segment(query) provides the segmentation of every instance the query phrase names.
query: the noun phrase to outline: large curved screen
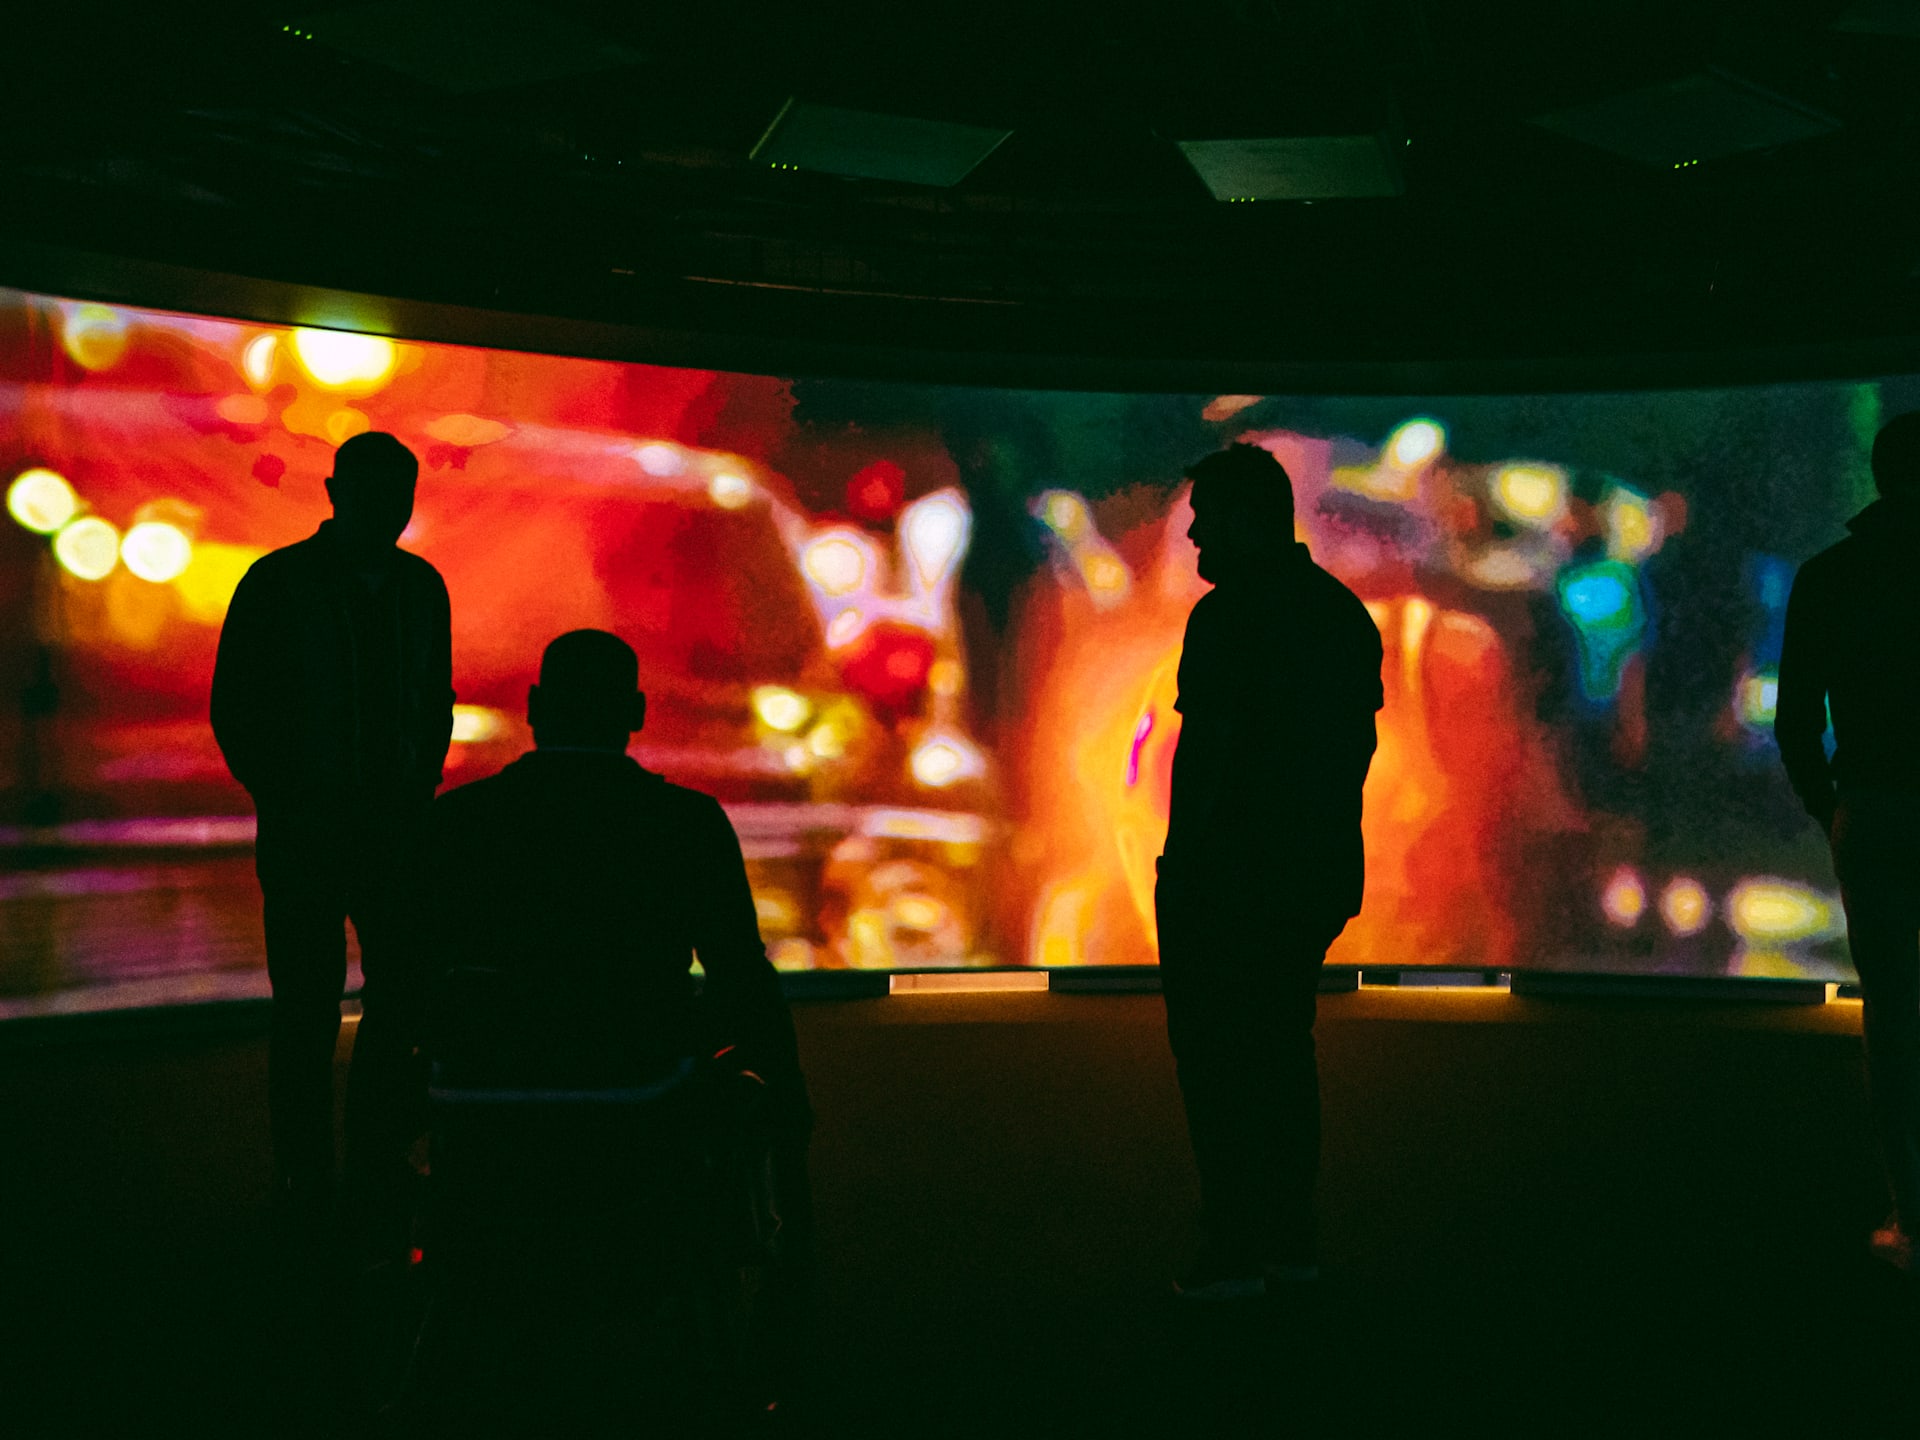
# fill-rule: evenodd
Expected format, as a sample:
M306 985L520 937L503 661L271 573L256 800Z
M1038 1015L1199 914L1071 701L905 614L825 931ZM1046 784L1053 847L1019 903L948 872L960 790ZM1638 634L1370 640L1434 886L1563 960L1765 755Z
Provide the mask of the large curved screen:
M1367 904L1329 957L1343 964L1851 978L1825 845L1786 788L1769 735L1782 619L1793 570L1872 495L1864 457L1881 417L1920 399L1914 380L1690 392L1402 399L1033 392L719 373L404 341L0 293L0 471L12 517L0 525L0 843L0 1003L10 1011L255 992L263 987L248 800L227 775L207 724L209 680L225 604L251 560L315 529L334 445L368 427L396 433L422 460L416 515L403 543L437 565L452 593L457 714L449 786L489 774L530 744L523 701L545 641L581 625L614 629L638 649L652 710L633 752L646 765L722 798L742 835L769 952L783 969L1152 963L1152 866L1165 830L1181 625L1199 594L1181 469L1233 439L1269 447L1294 477L1301 539L1369 605L1385 640L1387 701L1366 798ZM1313 756L1266 752L1251 738L1248 766L1312 765Z

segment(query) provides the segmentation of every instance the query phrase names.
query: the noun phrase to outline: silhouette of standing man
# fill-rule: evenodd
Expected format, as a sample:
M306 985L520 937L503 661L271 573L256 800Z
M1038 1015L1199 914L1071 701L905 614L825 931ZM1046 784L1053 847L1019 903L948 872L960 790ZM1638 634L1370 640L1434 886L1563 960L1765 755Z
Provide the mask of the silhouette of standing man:
M212 697L212 726L232 774L253 796L258 816L256 866L263 893L268 968L273 992L269 1098L276 1169L275 1200L284 1218L309 1231L328 1215L333 1176L332 1063L346 974L344 924L350 918L359 940L365 984L347 1099L347 1174L352 1189L374 1211L395 1204L405 1192L405 1150L423 1127L424 1079L414 1058L427 982L411 931L416 852L451 736L450 617L447 588L431 564L396 547L413 509L417 459L392 435L365 432L339 446L327 488L335 513L313 537L266 555L250 568L233 597L220 640Z
M1238 444L1199 462L1189 472L1200 577L1214 584L1189 616L1178 678L1182 726L1174 762L1169 827L1156 890L1162 978L1169 1029L1202 1190L1204 1244L1196 1264L1174 1287L1183 1299L1218 1300L1263 1295L1270 1284L1316 1277L1314 1210L1321 1119L1313 1032L1320 971L1329 945L1362 906L1361 791L1376 744L1374 716L1382 704L1380 635L1361 602L1294 541L1290 478L1271 453Z
M1863 1023L1873 1114L1894 1197L1895 1214L1869 1241L1874 1254L1903 1270L1915 1270L1913 1238L1920 1223L1920 728L1920 610L1914 598L1920 575L1920 413L1907 413L1886 424L1875 440L1870 465L1881 497L1849 522L1850 536L1804 563L1791 590L1779 673L1775 735L1789 778L1803 804L1829 836L1847 919L1849 944L1864 996ZM1836 746L1830 759L1823 743L1830 714Z

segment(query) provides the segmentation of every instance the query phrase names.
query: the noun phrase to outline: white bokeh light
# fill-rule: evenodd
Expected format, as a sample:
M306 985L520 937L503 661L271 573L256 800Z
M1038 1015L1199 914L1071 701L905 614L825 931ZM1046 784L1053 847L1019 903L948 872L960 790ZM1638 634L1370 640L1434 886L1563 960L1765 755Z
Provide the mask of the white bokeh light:
M677 446L658 442L642 445L635 450L634 457L646 473L663 478L677 476L686 469L686 458Z
M53 534L72 519L79 507L78 497L64 477L50 469L36 467L20 473L9 487L6 500L8 511L20 525L38 534Z
M176 578L187 569L192 557L192 545L188 536L174 525L161 521L146 521L133 526L121 540L119 550L121 562L138 578L155 583L166 583Z
M120 533L111 523L95 516L84 516L65 526L55 537L53 547L56 558L66 571L83 580L96 581L104 579L112 572L119 558Z
M971 516L963 501L954 492L942 491L919 500L909 507L902 521L904 543L918 577L927 589L934 589L951 576L965 550L970 531Z
M1401 469L1413 469L1425 464L1438 455L1444 447L1446 437L1444 429L1436 422L1429 419L1416 419L1405 423L1394 432L1386 447L1389 460Z

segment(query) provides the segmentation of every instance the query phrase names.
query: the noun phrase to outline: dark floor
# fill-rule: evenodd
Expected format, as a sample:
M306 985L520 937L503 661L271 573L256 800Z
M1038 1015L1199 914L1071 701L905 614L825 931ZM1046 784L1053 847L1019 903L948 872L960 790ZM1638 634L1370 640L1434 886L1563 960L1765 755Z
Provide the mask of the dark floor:
M917 996L801 1007L802 1039L820 1121L814 1163L825 1274L812 1431L824 1435L1183 1434L1461 1431L1541 1434L1629 1426L1637 1433L1912 1433L1920 1420L1920 1326L1913 1287L1865 1259L1861 1241L1885 1205L1865 1130L1855 1008L1534 1001L1499 995L1363 992L1323 1000L1322 1049L1329 1128L1323 1188L1327 1277L1314 1294L1222 1314L1179 1314L1160 1297L1188 1245L1193 1190L1157 996ZM64 1021L0 1030L0 1434L291 1434L262 1195L267 1176L258 1013L236 1009L185 1023Z

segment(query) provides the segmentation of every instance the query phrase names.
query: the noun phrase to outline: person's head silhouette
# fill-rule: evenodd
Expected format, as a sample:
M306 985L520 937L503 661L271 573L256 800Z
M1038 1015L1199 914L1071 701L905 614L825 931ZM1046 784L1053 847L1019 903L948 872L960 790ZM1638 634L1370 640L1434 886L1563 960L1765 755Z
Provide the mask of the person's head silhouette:
M336 452L332 474L325 483L333 507L335 527L341 541L356 558L377 561L393 548L412 517L418 468L417 458L394 436L381 432L366 432L347 439Z
M638 661L633 648L607 631L585 629L564 633L549 644L543 654L538 683L528 689L528 714L537 749L572 748L624 752L631 735L644 727L647 697L638 688Z
M1185 473L1193 481L1190 500L1194 519L1187 533L1199 551L1198 569L1202 578L1216 584L1269 571L1281 562L1294 537L1294 506L1290 479L1280 462L1268 451L1253 445L1235 444L1195 462Z
M1879 432L1872 447L1871 466L1876 487L1881 495L1893 499L1920 501L1920 412L1906 412L1888 422Z

